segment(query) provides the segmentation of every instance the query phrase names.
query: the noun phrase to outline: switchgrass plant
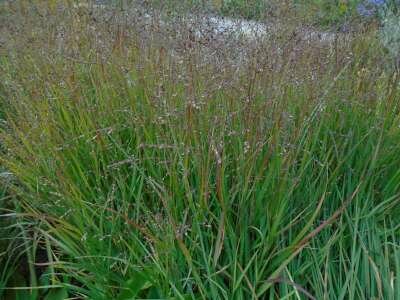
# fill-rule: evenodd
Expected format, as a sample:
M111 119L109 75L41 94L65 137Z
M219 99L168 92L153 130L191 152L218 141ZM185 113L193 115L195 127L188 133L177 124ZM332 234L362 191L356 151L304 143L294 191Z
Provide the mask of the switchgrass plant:
M238 65L232 64L229 46L213 52L213 38L206 45L182 25L167 33L155 25L142 32L124 11L99 11L94 8L69 6L67 2L9 3L1 9L2 37L8 41L1 50L0 85L2 115L1 138L1 161L3 170L12 176L7 189L7 205L2 201L2 225L13 230L1 252L0 297L14 299L258 299L399 299L400 282L399 221L400 164L399 73L391 68L374 31L337 40L333 43L297 39L290 28L266 39L248 41L251 54ZM219 61L209 59L209 52L218 54Z

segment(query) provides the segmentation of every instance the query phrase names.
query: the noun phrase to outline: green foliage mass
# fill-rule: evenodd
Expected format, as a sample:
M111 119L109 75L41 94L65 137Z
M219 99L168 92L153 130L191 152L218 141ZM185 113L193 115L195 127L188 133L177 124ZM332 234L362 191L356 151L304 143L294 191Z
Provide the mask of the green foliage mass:
M33 11L25 1L14 4L1 13L2 37L8 39L0 58L1 156L1 188L0 299L121 299L371 299L398 299L400 288L400 197L400 75L389 63L374 32L335 42L335 48L325 44L293 43L292 34L283 32L272 42L266 41L241 67L205 62L199 48L165 49L157 37L142 43L134 26L99 22L83 9L68 8L38 1ZM61 40L54 28L61 23L64 29Z

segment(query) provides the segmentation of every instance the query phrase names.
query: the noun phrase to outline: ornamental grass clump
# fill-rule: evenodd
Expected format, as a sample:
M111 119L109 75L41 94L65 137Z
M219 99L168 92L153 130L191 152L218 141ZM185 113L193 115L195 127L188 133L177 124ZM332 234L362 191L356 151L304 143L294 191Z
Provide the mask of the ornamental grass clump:
M193 19L164 16L162 11L143 12L136 6L125 10L90 6L74 6L66 1L16 1L0 7L0 38L6 41L0 48L0 147L1 174L8 174L0 204L2 233L0 260L0 297L7 299L341 299L396 299L400 286L400 234L399 229L400 161L399 72L389 68L377 34L373 31L351 36L337 35L333 42L303 37L289 20L281 30L253 40L203 29L204 24Z

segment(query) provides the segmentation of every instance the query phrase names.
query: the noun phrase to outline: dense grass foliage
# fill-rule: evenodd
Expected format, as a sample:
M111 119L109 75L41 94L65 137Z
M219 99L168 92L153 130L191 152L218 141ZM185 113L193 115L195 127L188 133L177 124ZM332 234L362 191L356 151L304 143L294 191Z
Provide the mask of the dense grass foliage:
M16 2L0 9L2 36L8 41L1 50L0 69L2 196L0 221L2 236L0 247L0 299L64 299L70 297L97 299L399 299L400 283L399 215L400 157L399 73L391 67L373 31L325 44L297 43L289 31L263 42L242 65L217 65L204 59L200 46L190 39L180 51L166 48L151 31L145 41L140 38L134 25L122 21L123 12L117 11L104 24L90 9L39 2Z

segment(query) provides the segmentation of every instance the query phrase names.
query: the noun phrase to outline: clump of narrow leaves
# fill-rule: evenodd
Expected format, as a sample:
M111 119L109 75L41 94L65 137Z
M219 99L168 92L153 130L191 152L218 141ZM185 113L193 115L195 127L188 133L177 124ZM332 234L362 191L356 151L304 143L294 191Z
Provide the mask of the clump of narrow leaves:
M2 171L9 176L1 204L1 226L12 233L1 242L0 296L28 299L63 299L70 297L93 299L395 299L400 286L399 218L400 164L399 73L391 68L374 33L312 44L300 40L294 44L291 30L265 40L247 41L252 54L242 57L241 64L233 64L228 48L213 50L211 41L205 46L181 27L161 35L157 25L142 33L140 27L126 21L124 11L102 12L97 8L69 6L64 2L26 4L22 2L2 9L1 22L8 44L0 60L1 154ZM208 53L218 53L219 63L209 59Z

